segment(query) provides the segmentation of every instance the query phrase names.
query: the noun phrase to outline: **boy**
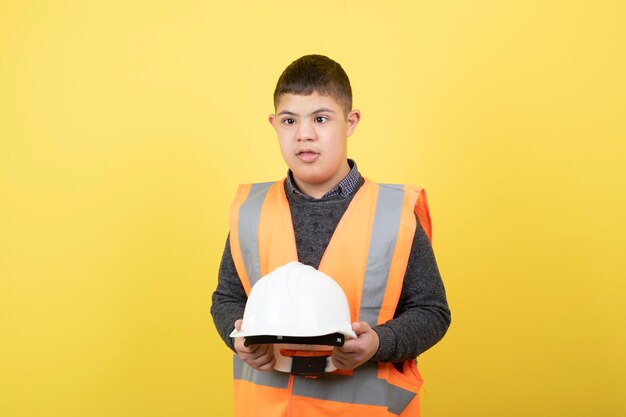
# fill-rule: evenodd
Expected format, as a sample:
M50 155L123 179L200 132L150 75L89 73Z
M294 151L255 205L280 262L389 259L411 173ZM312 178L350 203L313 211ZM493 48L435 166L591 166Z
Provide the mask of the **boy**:
M218 285L214 293L211 311L218 332L235 354L235 416L368 416L419 416L419 391L422 381L415 365L415 357L441 340L451 321L444 289L430 243L430 219L424 192L416 187L379 185L362 178L355 162L347 158L347 138L356 130L361 114L353 109L350 82L341 65L324 56L308 54L288 65L279 79L274 94L275 113L269 116L269 121L276 131L282 155L289 169L287 177L279 182L240 187L231 212L230 230L220 267ZM350 305L354 332L359 336L334 349L331 359L339 371L313 379L273 371L274 352L270 345L244 346L242 338L231 339L229 335L234 328L239 329L249 291L258 278L293 259L312 266L334 278L344 289Z

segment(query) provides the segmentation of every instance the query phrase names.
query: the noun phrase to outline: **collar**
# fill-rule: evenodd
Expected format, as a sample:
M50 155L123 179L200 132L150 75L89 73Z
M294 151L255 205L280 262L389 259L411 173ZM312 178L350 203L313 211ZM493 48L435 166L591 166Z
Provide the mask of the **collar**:
M347 176L328 192L319 199L320 200L328 199L329 197L340 196L344 198L348 198L354 194L358 188L362 179L362 177L358 170L356 163L352 160L348 158L348 163L351 169ZM316 199L303 193L298 189L294 180L291 170L289 170L285 182L287 190L291 193L299 196L308 200L316 200Z

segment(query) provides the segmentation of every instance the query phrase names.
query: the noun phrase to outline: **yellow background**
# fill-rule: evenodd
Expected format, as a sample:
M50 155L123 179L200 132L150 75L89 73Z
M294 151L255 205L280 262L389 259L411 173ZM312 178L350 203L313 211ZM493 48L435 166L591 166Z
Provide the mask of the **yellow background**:
M626 255L626 168L626 7L622 1L323 1L319 2L105 1L0 1L0 417L51 416L228 416L232 410L230 355L216 333L208 311L227 230L227 211L237 183L277 179L287 172L266 116L273 110L271 96L278 74L294 59L306 53L324 53L339 61L349 73L363 121L350 141L349 152L365 175L377 181L415 183L428 189L435 234L435 248L453 312L453 325L442 342L419 358L428 393L423 400L423 416L626 416Z

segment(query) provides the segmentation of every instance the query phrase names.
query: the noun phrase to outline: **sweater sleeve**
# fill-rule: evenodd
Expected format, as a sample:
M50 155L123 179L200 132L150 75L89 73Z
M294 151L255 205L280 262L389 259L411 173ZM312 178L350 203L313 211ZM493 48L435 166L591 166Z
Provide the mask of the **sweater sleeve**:
M235 321L243 317L247 296L236 270L230 248L229 236L228 235L219 270L217 287L212 296L211 314L217 330L219 334L229 348L234 351L233 340L230 335L234 328Z
M444 286L436 262L432 247L418 220L412 245L399 302L393 319L374 328L379 337L379 349L371 360L387 362L399 362L416 357L437 343L445 334L451 322L451 315L448 305Z

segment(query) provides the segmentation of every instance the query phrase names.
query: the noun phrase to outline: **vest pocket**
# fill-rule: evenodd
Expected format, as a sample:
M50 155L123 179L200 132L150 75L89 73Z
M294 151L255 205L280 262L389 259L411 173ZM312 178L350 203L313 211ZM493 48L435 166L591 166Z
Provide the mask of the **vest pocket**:
M402 371L400 371L390 363L388 367L389 371L389 383L396 385L393 380L397 381L398 379L404 383L396 384L402 386L409 384L410 386L415 388L414 392L417 392L422 385L423 384L423 380L418 370L414 360L408 360L403 363Z

